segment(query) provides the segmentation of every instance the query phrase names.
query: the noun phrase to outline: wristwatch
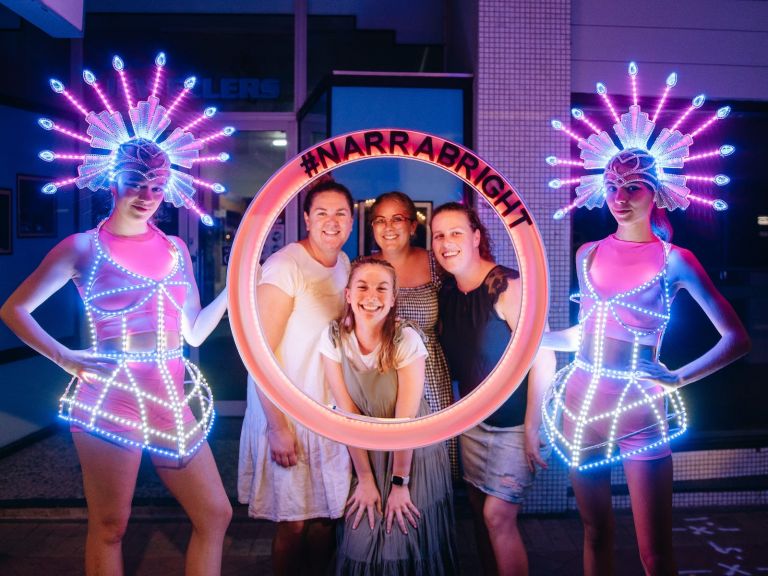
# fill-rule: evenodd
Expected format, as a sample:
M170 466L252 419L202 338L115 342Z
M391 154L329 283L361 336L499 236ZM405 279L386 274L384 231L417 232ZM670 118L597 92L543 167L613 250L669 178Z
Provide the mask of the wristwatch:
M391 479L391 483L396 486L408 486L410 481L410 476L403 476L393 475Z

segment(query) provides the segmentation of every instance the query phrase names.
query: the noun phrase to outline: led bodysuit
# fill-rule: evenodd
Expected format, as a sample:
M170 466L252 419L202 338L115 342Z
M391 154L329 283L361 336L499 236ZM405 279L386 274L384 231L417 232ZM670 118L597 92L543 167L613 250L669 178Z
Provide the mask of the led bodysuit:
M116 365L109 377L88 376L87 380L72 378L60 403L60 416L81 428L125 444L143 447L166 456L183 457L193 454L205 438L214 420L213 400L207 383L197 367L182 356L181 314L190 284L186 279L184 262L174 242L152 225L148 233L138 238L113 236L102 229L103 221L91 234L95 259L87 275L77 284L86 309L93 350L116 361ZM134 351L131 341L134 336L148 334L154 335L154 350ZM146 273L148 266L138 263L148 252L154 255L153 272ZM124 260L131 250L134 256L129 263ZM175 346L169 347L169 336L174 339ZM117 261L118 253L123 253L122 262Z
M659 241L644 243L625 242L610 236L591 246L584 258L580 278L581 292L573 297L581 306L579 322L579 346L576 359L556 374L550 401L543 408L546 429L556 451L569 465L585 469L629 457L635 459L657 458L668 453L667 442L686 429L685 409L678 391L668 393L660 386L641 379L637 369L637 359L657 360L662 338L668 323L671 299L667 277L667 261L671 245Z
M577 359L556 375L551 398L542 408L546 430L556 449L569 466L585 469L627 458L652 459L669 454L668 441L686 430L686 414L679 392L643 380L637 370L638 360L657 362L662 337L668 323L671 300L667 276L667 260L671 246L659 241L644 243L623 242L611 236L591 246L584 258L580 278L580 293L574 297L581 303ZM693 111L702 107L706 98L699 94L669 127L661 127L662 111L671 88L677 83L677 74L670 74L652 115L641 110L638 94L638 67L633 61L628 68L633 100L626 113L618 115L603 83L597 83L597 92L613 119L613 136L575 107L571 112L574 119L589 128L589 136L581 136L576 129L554 119L551 126L575 140L581 152L578 159L545 158L551 166L579 167L589 173L580 176L549 181L551 189L574 186L576 195L572 202L555 212L554 219L563 219L573 208L602 208L609 190L642 185L652 191L655 207L669 210L686 209L694 203L723 212L729 205L722 199L701 195L696 188L713 184L725 187L731 180L725 175L697 175L686 171L690 162L733 154L735 148L728 144L692 156L693 139L731 112L726 105L695 128L685 127Z
M148 234L135 237L116 237L101 229L103 222L92 233L93 263L86 277L77 282L88 318L93 352L115 359L116 367L107 379L94 374L72 379L60 403L60 415L77 427L128 445L139 446L164 455L181 458L191 455L202 444L214 420L213 402L209 388L198 368L182 356L181 313L190 286L177 245L150 223ZM49 195L70 184L96 191L109 189L123 172L133 172L144 180L163 179L164 200L178 208L184 206L197 214L204 225L213 226L213 219L199 208L193 197L199 187L221 194L227 190L219 183L205 181L189 173L199 163L228 161L228 153L199 155L209 143L234 134L234 128L226 127L198 138L193 134L215 115L216 107L209 107L193 119L167 133L180 104L196 85L196 77L189 77L168 105L160 102L166 58L162 52L156 58L151 92L144 101L136 99L122 59L116 55L111 62L119 78L130 124L112 104L91 71L83 70L83 81L92 88L104 109L91 110L74 96L60 80L50 79L50 87L78 109L88 127L85 134L74 132L47 118L38 119L40 127L86 143L92 148L88 154L73 154L44 150L38 156L45 161L79 162L76 176L48 183L41 190Z

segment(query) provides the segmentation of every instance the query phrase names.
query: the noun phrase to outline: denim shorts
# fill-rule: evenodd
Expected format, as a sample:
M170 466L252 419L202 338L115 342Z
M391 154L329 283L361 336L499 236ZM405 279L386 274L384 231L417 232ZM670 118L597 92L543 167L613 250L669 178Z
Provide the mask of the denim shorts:
M529 469L526 461L524 449L524 425L506 428L495 427L481 423L461 434L459 441L464 480L484 493L514 504L522 504L536 476ZM546 460L551 452L551 447L548 443L540 448L540 456ZM546 441L540 430L540 440Z

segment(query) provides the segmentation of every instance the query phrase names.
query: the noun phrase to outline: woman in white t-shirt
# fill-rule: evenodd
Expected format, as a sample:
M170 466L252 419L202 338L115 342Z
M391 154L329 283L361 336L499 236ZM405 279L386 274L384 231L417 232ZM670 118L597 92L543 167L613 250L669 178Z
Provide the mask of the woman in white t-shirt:
M278 410L258 389L249 376L247 406L241 437L238 479L238 496L241 503L248 503L250 517L268 519L278 523L272 546L273 567L276 574L323 573L332 556L335 538L335 520L343 515L351 478L351 465L346 447L308 430ZM304 217L308 233L305 239L288 245L268 258L262 268L257 291L260 323L270 347L290 381L317 402L330 405L333 401L326 384L317 345L322 333L343 308L343 290L349 274L349 259L341 250L352 229L353 200L348 189L339 183L331 181L318 184L307 194L304 204Z
M349 498L344 532L337 551L336 574L454 574L457 570L454 540L451 480L446 447L444 442L424 448L391 452L371 451L349 447L355 471ZM346 305L340 320L332 323L319 341L326 377L339 408L347 412L379 418L410 418L428 415L431 411L423 395L427 351L415 324L397 321L395 306L397 287L395 270L387 261L364 256L354 262L345 293ZM370 528L357 528L366 514Z

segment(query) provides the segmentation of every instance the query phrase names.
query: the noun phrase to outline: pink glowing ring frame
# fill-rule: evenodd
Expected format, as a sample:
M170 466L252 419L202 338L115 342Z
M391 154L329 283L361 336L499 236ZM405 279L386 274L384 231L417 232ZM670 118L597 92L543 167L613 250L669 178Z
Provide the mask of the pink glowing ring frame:
M228 275L230 324L240 356L263 392L284 412L306 427L332 440L365 449L386 450L414 448L435 443L461 433L487 417L515 391L529 369L540 343L548 313L548 274L545 252L538 230L518 194L502 175L468 149L435 135L400 129L375 129L339 135L304 151L288 162L272 176L250 203L238 230L230 256ZM316 402L292 384L275 360L259 326L255 288L260 256L272 224L297 192L322 175L345 164L383 157L418 160L453 173L489 202L506 225L516 251L522 283L521 313L515 334L503 357L484 383L461 401L435 414L415 419L381 419L356 417L335 411Z

